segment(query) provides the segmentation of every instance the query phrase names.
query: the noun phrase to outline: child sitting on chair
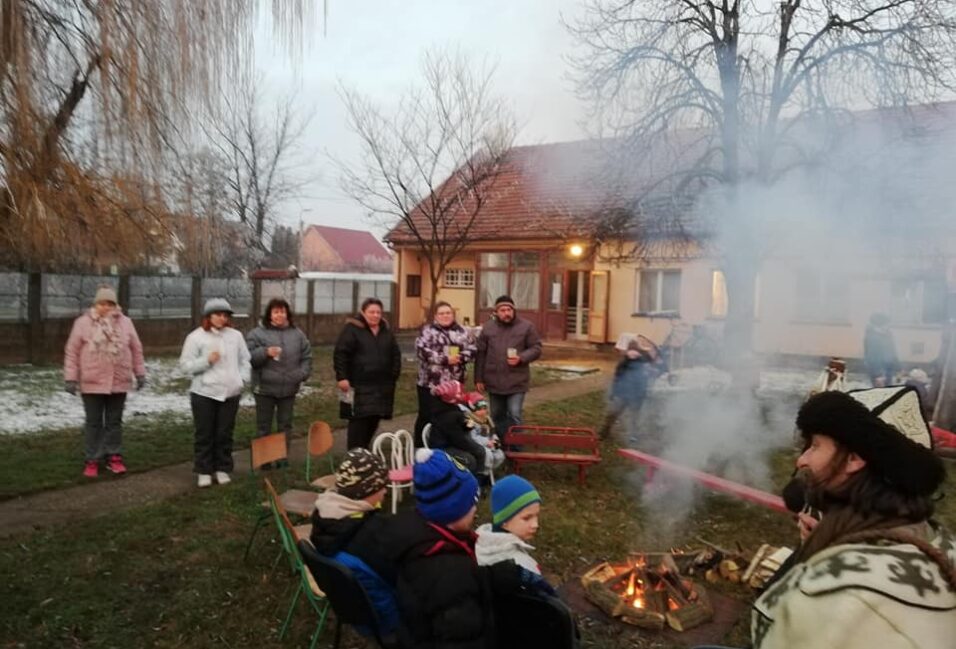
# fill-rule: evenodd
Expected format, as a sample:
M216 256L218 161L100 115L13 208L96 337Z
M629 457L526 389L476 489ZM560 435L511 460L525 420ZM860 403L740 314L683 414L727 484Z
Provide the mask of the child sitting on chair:
M432 393L439 398L440 402L434 405L431 415L432 428L429 437L429 447L444 450L465 466L468 470L476 474L486 474L486 447L483 442L477 442L472 436L466 424L465 415L459 405L465 400L465 394L460 382L454 380L441 383L432 389Z
M497 482L491 491L492 524L484 524L478 528L478 539L476 545L476 555L479 565L493 565L501 562L514 561L519 568L522 585L532 592L541 595L557 596L555 590L541 575L540 567L530 553L534 548L530 543L538 531L541 502L540 495L530 482L516 475L509 475Z
M417 449L413 472L415 510L403 510L389 521L383 545L388 548L397 571L396 582L402 621L400 636L402 647L478 647L490 644L491 601L485 590L475 558L475 535L472 527L477 507L479 488L474 476L444 451L433 449Z
M385 577L394 571L379 540L385 516L379 515L388 482L388 474L385 464L380 458L364 448L356 448L349 451L338 467L334 488L319 494L316 500L316 508L311 517L312 527L310 540L318 552L350 568L367 592L380 618L382 635L396 634L399 623L398 609L393 588L387 582Z
M488 403L484 396L478 392L466 394L463 401L459 406L465 417L465 424L473 441L484 448L485 452L484 473L489 474L502 465L506 457L500 446L500 441L494 430L494 424L489 414Z

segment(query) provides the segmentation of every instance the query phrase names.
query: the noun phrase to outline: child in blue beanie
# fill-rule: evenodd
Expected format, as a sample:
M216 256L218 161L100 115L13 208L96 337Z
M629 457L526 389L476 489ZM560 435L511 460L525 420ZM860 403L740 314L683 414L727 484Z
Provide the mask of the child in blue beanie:
M451 456L441 450L418 449L413 470L415 509L402 511L391 521L382 544L388 549L396 569L395 581L401 618L400 640L403 647L485 646L491 638L486 636L491 628L491 603L482 584L475 556L475 534L472 528L477 508L479 486L474 476Z
M514 561L518 566L522 582L533 592L555 596L555 591L541 575L540 567L529 552L535 548L530 544L538 530L541 505L540 494L529 481L517 475L509 475L497 482L491 490L491 503L493 522L479 527L476 554L479 565L492 565L507 561Z

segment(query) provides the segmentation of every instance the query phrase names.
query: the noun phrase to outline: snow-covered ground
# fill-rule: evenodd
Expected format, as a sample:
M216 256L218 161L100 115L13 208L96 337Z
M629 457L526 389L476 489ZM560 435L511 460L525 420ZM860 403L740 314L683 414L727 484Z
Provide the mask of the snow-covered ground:
M673 379L666 375L655 382L652 388L653 392L663 393L679 391L700 390L720 391L730 385L731 379L730 374L709 366L701 366L681 369L673 372ZM820 381L821 371L801 369L763 369L760 374L760 384L757 394L784 393L804 395ZM859 379L865 378L850 375L846 383L846 389L857 389L869 387L869 384Z
M0 435L26 434L47 430L79 428L83 421L83 410L80 398L63 392L62 371L57 367L39 368L28 366L0 367ZM187 418L191 417L188 396L188 378L179 371L175 358L147 360L149 383L143 391L129 393L124 417L159 415ZM654 384L653 391L659 393L694 390L719 390L728 385L731 379L726 373L709 367L685 368L675 372L676 380L673 385L664 376ZM804 394L818 381L820 372L792 369L774 369L761 372L761 392ZM848 388L867 387L864 383L852 380L847 383ZM248 394L243 398L242 405L253 405L252 397ZM560 373L576 378L581 376L571 373Z
M46 430L81 427L84 418L81 397L70 395L63 390L62 369L54 367L37 368L30 366L0 367L0 435L26 434ZM148 383L142 391L129 393L123 418L139 415L156 415L191 417L188 393L188 379L178 368L177 358L146 360ZM253 398L248 394L241 400L241 405L253 405Z

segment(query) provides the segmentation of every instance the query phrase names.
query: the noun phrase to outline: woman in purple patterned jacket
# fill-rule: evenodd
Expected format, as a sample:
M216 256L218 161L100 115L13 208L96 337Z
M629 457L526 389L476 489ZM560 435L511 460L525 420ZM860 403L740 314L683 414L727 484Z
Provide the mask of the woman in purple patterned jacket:
M416 447L422 446L422 431L425 425L430 423L433 409L442 406L441 401L431 393L432 388L444 382L458 380L463 386L466 382L467 364L474 360L477 350L475 342L470 332L456 322L454 309L448 302L440 301L435 304L433 322L424 325L416 342L416 350L420 363L417 383L418 401L418 416L416 421L414 434Z

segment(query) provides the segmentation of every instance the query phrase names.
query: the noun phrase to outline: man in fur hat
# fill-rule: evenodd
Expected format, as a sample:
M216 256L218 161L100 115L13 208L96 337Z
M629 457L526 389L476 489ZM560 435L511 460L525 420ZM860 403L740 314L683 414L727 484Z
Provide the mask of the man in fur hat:
M792 502L794 493L800 493L811 508L822 513L819 522L803 513L798 522L803 540L794 555L754 605L751 629L755 648L832 649L918 647L927 649L951 647L956 634L956 538L929 519L933 512L933 496L945 479L945 469L931 449L932 439L914 389L900 386L849 392L825 392L812 396L801 408L796 421L806 448L797 461L798 473L785 491Z

